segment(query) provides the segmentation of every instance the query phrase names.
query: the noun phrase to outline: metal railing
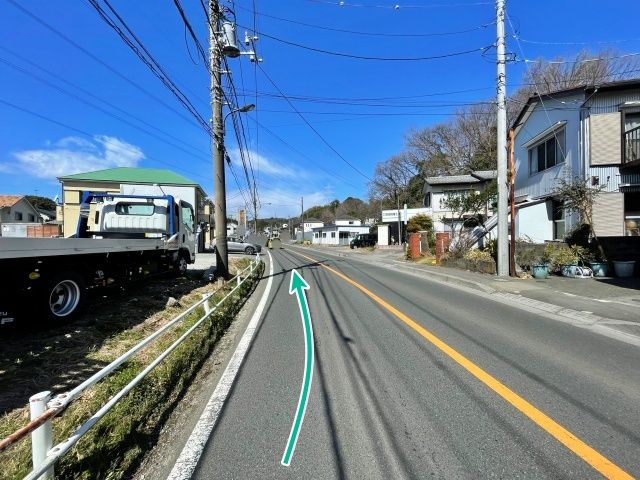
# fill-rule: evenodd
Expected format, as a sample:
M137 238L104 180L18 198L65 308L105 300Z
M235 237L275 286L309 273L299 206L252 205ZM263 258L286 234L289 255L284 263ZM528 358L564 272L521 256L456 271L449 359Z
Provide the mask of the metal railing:
M624 163L640 160L640 127L637 127L624 133L625 154Z
M235 280L235 286L219 301L212 307L209 302L214 293L203 294L203 298L181 313L166 324L70 391L60 394L52 399L50 391L40 392L29 399L31 421L27 425L0 441L0 452L31 434L32 442L32 455L33 471L26 476L24 480L47 479L53 478L53 467L56 461L67 452L121 399L141 381L229 298L233 295L252 274L261 262L260 256L258 253L248 266L229 280L229 284ZM86 421L67 439L53 447L52 420L61 413L86 390L112 373L128 360L200 306L204 308L204 314L174 342Z

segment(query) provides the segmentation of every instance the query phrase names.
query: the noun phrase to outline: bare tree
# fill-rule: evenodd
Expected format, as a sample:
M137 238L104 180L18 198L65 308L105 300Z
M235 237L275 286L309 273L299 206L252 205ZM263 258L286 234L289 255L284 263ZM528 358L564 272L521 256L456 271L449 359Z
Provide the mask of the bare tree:
M411 182L414 177L418 176L419 171L412 157L405 153L394 156L383 162L379 162L376 166L373 179L369 184L369 192L370 198L381 200L391 206L399 201L402 203L409 201L409 197Z

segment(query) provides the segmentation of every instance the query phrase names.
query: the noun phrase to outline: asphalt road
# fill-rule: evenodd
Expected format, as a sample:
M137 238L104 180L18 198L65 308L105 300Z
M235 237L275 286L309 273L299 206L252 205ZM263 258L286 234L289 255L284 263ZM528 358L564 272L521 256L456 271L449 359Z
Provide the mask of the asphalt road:
M337 259L308 249L273 250L274 283L261 324L198 466L194 478L288 478L321 479L344 478L388 479L403 478L602 478L601 473L640 475L640 358L639 348L421 278L349 259ZM290 274L295 267L310 285L307 295L314 329L316 358L309 404L290 467L280 465L298 401L304 368L304 343L302 325L295 296L288 294ZM330 267L369 290L368 294L324 266ZM451 356L462 354L470 364L466 368ZM477 377L486 374L493 389ZM560 441L543 428L555 431ZM300 252L322 263L301 256Z

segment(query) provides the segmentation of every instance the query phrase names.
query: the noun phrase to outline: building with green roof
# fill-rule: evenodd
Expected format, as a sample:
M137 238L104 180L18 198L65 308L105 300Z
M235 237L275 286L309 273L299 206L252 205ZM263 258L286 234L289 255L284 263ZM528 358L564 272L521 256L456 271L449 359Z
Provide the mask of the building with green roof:
M200 185L192 180L167 169L120 167L74 174L58 177L62 185L62 207L63 233L66 238L75 234L80 208L80 201L84 192L92 192L134 195L171 195L192 205L195 213L197 222L205 225L203 240L207 243L211 241L210 235L213 231L213 205Z

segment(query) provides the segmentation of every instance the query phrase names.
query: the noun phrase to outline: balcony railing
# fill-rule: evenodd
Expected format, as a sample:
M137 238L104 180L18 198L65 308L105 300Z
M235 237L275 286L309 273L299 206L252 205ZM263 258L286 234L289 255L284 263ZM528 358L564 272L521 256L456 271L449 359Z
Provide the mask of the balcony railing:
M625 154L624 163L634 162L640 160L640 126L628 131L624 133L625 145Z

